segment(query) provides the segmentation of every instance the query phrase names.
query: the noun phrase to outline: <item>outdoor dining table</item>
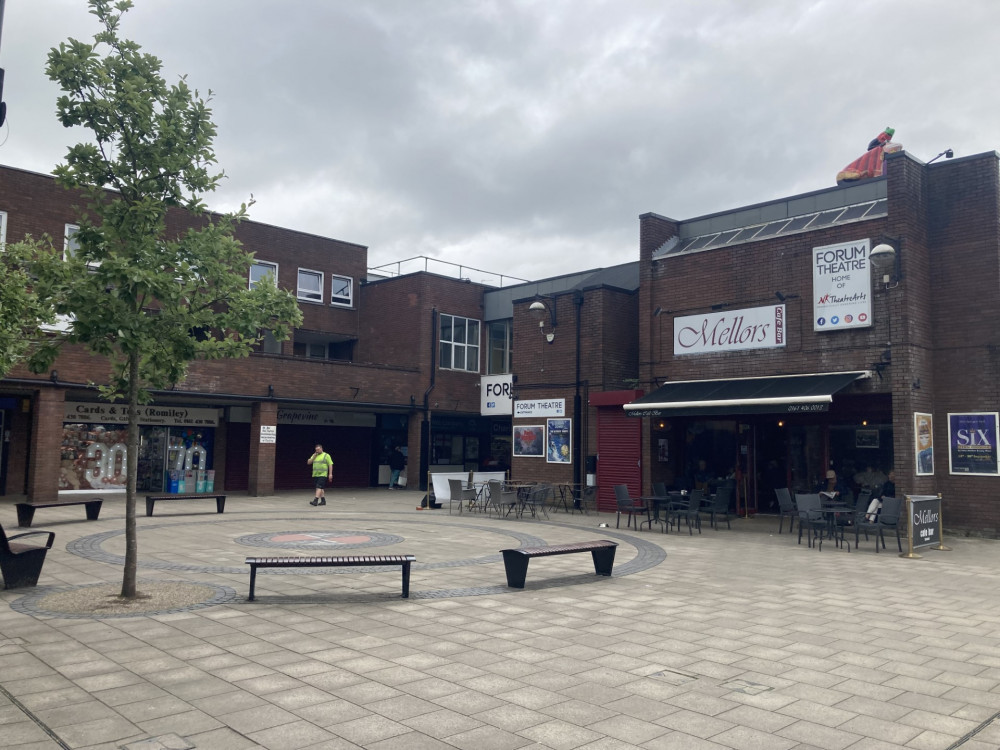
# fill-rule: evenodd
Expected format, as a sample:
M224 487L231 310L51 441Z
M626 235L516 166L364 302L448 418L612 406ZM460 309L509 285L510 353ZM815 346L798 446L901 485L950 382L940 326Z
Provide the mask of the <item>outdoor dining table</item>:
M587 485L585 483L566 482L557 484L558 497L557 498L559 504L565 512L571 514L578 511L586 515L586 510L583 508L581 500L582 492Z
M668 491L667 495L662 495L644 496L637 499L649 505L654 513L648 522L641 523L648 523L651 530L652 523L664 523L664 529L666 532L669 521L669 511L679 504L687 503L689 495L683 491ZM665 511L666 514L661 520L660 513L661 509Z
M847 546L847 551L850 552L850 543L843 532L844 527L837 523L837 519L843 515L854 515L856 509L846 505L834 504L822 505L819 511L827 519L830 537L834 539L836 545L842 547L845 543Z

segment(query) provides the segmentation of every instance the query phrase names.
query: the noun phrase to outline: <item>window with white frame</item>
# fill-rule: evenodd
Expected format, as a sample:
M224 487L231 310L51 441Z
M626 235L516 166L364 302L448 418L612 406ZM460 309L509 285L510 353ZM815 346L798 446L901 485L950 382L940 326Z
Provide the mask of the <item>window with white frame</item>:
M7 213L0 211L0 249L5 244L6 240L7 218Z
M323 303L323 273L307 269L298 268L297 293L297 298L302 301Z
M278 268L278 264L265 261L254 260L250 268L249 287L252 290L257 284L270 275L273 283L277 286Z
M439 339L440 365L441 369L452 369L479 373L480 321L458 316L442 314L440 322L440 335Z
M76 236L79 231L79 226L74 224L66 224L64 234L64 247L63 260L76 255L79 250L79 243Z
M331 275L331 305L352 306L353 302L353 278L336 275Z

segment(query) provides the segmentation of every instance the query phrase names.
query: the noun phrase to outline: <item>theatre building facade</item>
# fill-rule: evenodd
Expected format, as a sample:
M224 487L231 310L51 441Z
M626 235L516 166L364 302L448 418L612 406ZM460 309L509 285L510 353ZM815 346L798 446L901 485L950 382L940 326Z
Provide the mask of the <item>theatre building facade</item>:
M884 176L680 222L651 212L640 217L639 370L646 394L625 405L625 412L642 423L642 488L658 480L670 485L690 484L697 475L736 479L741 513L773 508L775 486L812 491L831 468L853 488L894 471L899 493L944 495L945 526L995 533L1000 527L997 427L1000 330L1000 174L996 152L928 164L901 152L886 155Z

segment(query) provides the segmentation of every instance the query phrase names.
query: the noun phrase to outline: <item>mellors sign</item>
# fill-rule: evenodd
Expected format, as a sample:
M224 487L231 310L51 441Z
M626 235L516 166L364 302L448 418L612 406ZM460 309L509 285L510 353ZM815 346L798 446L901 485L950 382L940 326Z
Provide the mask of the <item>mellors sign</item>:
M674 318L674 355L711 353L751 349L785 347L785 305L772 306Z

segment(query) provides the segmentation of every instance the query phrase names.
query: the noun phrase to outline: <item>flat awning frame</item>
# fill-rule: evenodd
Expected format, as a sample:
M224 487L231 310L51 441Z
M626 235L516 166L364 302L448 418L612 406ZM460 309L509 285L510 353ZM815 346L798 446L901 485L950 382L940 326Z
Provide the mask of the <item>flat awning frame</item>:
M682 416L765 413L805 413L827 411L835 394L857 380L871 377L871 370L834 373L809 373L800 375L668 382L655 391L623 406L627 415L641 417Z

